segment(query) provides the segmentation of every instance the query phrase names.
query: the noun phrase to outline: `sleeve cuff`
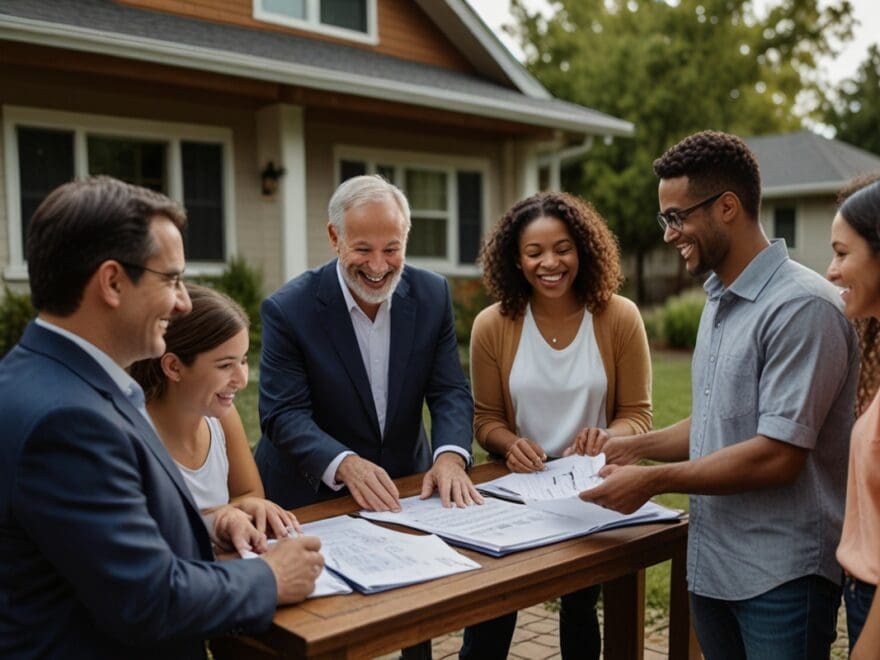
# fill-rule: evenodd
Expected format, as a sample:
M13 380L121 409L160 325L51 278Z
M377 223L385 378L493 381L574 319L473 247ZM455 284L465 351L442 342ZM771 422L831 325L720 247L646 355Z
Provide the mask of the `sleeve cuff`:
M757 434L802 448L811 449L815 447L818 434L816 430L796 423L782 417L771 415L762 415L758 422Z
M350 455L355 455L355 452L349 451L344 451L335 457L327 467L322 475L322 482L334 491L339 491L346 486L344 483L336 481L336 474L339 466L344 459Z

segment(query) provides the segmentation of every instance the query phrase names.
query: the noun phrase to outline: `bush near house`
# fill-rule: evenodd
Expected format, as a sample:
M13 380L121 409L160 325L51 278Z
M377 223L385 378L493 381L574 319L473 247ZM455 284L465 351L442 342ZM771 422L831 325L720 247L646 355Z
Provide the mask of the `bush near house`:
M228 263L223 273L215 277L204 277L196 278L197 282L223 292L241 305L250 318L250 353L259 355L261 347L261 332L260 305L264 297L262 285L263 279L261 269L250 266L243 257L233 257Z
M5 355L19 340L26 326L36 315L36 311L31 304L29 293L20 294L10 290L9 286L4 286L4 297L0 305L0 356Z
M691 289L679 295L669 297L662 306L643 312L643 318L649 339L654 346L661 346L667 348L693 350L695 343L701 314L706 299L705 292L701 289Z
M448 277L450 284L457 340L460 346L469 346L471 331L475 317L483 309L491 305L493 301L483 288L481 280L475 277Z

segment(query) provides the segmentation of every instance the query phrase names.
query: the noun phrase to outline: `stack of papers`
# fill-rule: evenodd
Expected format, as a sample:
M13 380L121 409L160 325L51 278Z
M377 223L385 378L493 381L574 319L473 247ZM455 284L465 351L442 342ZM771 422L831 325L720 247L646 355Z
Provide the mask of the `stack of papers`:
M451 548L435 535L419 536L390 530L350 516L339 516L302 525L304 534L320 537L322 544L321 551L325 558L325 567L342 578L360 592L368 594L408 585L480 568L479 564Z
M514 473L477 485L479 491L499 498L519 502L538 501L576 496L582 491L598 485L603 479L597 475L599 471L605 464L605 454L600 454L594 457L575 455L545 462L545 469L539 472L527 473Z
M483 505L474 505L463 508L444 508L438 496L424 500L415 496L401 499L401 512L359 512L361 516L369 519L395 523L438 535L452 543L496 557L622 526L677 520L681 512L649 502L632 514L625 515L582 501L576 497L519 504L488 497Z

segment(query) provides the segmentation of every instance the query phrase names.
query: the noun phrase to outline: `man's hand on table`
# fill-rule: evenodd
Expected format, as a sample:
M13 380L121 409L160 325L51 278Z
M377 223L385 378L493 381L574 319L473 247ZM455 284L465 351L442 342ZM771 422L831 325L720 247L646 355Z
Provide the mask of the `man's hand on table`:
M449 507L453 503L460 508L473 504L483 504L483 499L471 481L465 470L466 463L464 457L454 452L443 452L437 458L433 466L425 475L422 483L421 498L425 499L431 496L435 488L440 494L442 506Z
M321 544L317 537L309 536L282 539L272 545L260 558L268 563L275 576L277 588L277 604L292 604L302 601L314 591L316 580L324 565L324 559L319 551Z
M336 480L345 484L354 499L361 508L372 511L400 511L399 493L395 485L385 470L379 466L356 455L349 455L344 458L337 469Z

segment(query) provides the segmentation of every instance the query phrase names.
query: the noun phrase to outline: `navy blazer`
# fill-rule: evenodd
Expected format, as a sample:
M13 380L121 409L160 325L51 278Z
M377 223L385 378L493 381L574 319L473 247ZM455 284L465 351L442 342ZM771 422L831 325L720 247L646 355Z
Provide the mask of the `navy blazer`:
M204 658L204 639L218 633L266 629L276 608L276 584L271 570L263 560L213 562L210 540L199 513L173 461L153 429L102 368L80 347L57 333L31 323L20 342L0 364L0 658Z
M335 259L290 281L264 301L261 308L263 342L260 368L260 413L263 435L255 456L268 497L289 509L348 493L332 491L320 480L325 469L339 453L348 449L384 468L393 479L430 469L433 453L427 442L421 414L426 401L431 415L431 438L434 450L443 445L456 445L470 454L472 438L473 400L459 360L448 282L439 275L406 265L392 299L390 314L391 331L385 433L382 437L367 375L338 277Z

